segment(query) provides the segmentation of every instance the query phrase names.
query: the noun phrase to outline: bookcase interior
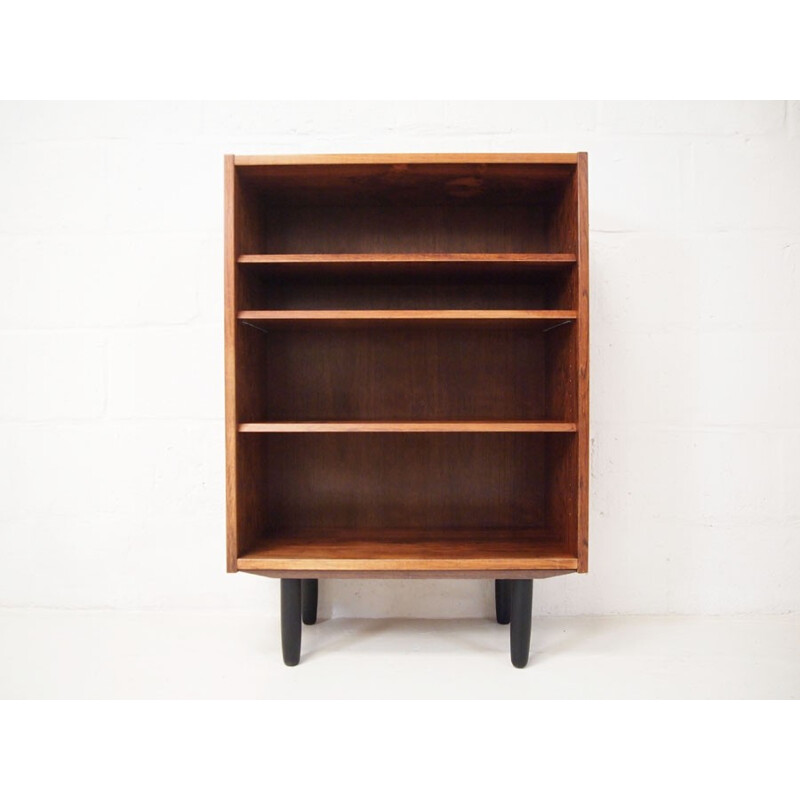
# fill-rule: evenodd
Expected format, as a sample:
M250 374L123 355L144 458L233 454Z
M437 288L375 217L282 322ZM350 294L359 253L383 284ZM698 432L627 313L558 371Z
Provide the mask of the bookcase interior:
M232 273L228 298L231 323L229 455L235 501L229 512L229 567L279 575L357 571L399 575L431 570L468 575L481 570L573 570L579 567L578 497L582 492L582 400L579 364L583 300L579 269L578 172L573 163L351 163L253 163L235 167L230 185Z
M574 165L541 165L355 164L324 169L306 165L251 167L241 175L241 198L246 209L240 228L240 253L509 253L576 253Z
M241 443L243 463L249 465L242 483L250 502L242 533L250 548L291 537L292 532L317 533L321 545L337 532L348 531L355 537L380 539L413 529L419 537L434 540L445 532L482 530L485 535L551 545L562 554L574 556L574 543L569 535L570 509L564 498L574 489L575 436L559 434L522 435L485 433L389 434L322 434L245 435Z
M238 332L241 364L239 392L239 422L295 421L418 420L534 420L575 421L576 382L569 367L574 348L574 324L549 320L541 327L526 321L395 321L390 319L367 324L337 321L286 325L260 321L241 325Z

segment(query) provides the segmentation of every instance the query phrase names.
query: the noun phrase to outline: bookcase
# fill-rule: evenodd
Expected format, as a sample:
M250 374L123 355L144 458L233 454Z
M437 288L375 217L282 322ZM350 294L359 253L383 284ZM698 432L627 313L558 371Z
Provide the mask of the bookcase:
M227 502L227 568L280 579L282 653L288 666L299 663L302 623L315 623L319 578L493 578L497 621L510 624L511 661L521 668L529 659L533 580L588 570L588 261L587 154L547 154L280 156L227 156L225 162L225 314Z

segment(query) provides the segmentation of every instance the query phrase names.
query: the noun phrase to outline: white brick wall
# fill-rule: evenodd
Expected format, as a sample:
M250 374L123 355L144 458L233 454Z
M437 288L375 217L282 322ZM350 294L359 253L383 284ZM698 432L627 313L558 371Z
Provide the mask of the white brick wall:
M394 104L315 103L175 104L0 104L0 374L0 606L251 608L277 613L275 582L224 572L224 504L222 342L222 156L224 152L589 151L592 279L592 465L590 574L538 583L535 604L538 613L722 613L799 611L800 602L800 313L800 103L447 103ZM492 601L489 582L347 582L328 583L320 594L323 615L485 615Z

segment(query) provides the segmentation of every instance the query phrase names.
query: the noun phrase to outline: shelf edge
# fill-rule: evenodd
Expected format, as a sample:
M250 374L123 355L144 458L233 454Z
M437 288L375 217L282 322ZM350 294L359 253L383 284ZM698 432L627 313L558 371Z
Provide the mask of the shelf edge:
M241 254L237 260L239 264L321 264L378 263L384 264L403 263L492 263L551 264L555 265L576 263L578 255L570 253L347 253L343 254L309 253L268 254L264 253Z
M432 164L536 164L573 165L578 163L578 153L489 153L479 154L465 153L443 154L399 154L378 153L374 154L306 154L284 155L233 155L233 164L238 167L257 166L328 165Z
M577 569L578 558L569 556L549 556L526 558L480 558L476 559L448 558L405 559L401 558L322 558L248 557L237 558L237 568L244 571L284 571L381 573L386 572L419 573L442 572L511 572L545 570L562 570L573 571Z
M486 422L476 421L427 422L360 422L254 422L238 424L239 433L383 433L465 432L476 433L480 432L559 433L573 433L577 431L577 423L541 421L529 422L510 421Z
M437 320L490 320L571 321L577 319L577 312L569 310L529 310L457 309L435 310L387 309L370 309L356 310L346 309L324 310L247 310L238 312L237 319L244 321L302 321L371 320L375 321L390 320L394 321Z

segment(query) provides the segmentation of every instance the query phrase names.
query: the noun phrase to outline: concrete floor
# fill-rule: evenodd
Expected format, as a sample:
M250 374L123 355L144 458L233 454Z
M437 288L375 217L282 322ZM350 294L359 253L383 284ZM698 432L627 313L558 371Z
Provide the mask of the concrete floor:
M800 698L800 615L724 617L534 617L532 657L527 670L515 670L508 660L508 629L488 620L332 619L304 628L303 657L298 668L282 666L278 619L252 613L1 610L0 615L0 698L385 698L512 699L535 698Z

